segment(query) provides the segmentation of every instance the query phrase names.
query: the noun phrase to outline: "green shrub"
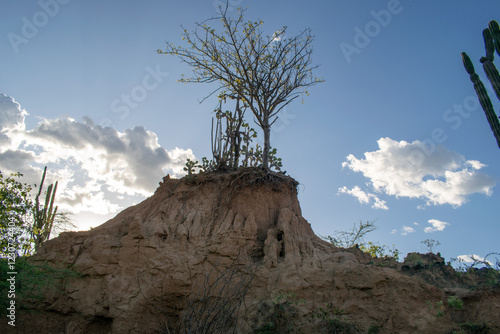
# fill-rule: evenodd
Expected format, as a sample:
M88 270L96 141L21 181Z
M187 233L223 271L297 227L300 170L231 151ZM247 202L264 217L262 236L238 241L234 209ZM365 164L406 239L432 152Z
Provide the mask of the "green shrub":
M372 257L377 258L384 258L393 259L397 261L399 260L399 253L400 253L398 249L394 248L394 244L391 250L387 245L380 245L377 243L369 242L366 244L359 245L359 247L362 251L371 255Z
M448 305L453 308L453 309L458 310L463 308L463 301L457 297L455 296L450 296L448 299Z
M404 263L410 265L414 266L415 265L423 265L424 263L421 257L418 253L409 253L405 259L404 258Z
M442 300L438 302L436 302L436 317L443 317L444 315L444 304Z

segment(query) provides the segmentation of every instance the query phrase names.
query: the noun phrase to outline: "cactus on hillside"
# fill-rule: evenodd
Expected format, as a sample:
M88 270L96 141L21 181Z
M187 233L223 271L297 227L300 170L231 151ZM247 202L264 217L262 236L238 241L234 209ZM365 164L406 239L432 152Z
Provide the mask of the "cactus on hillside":
M35 200L34 216L33 231L32 231L35 244L35 251L37 251L43 242L49 239L58 208L56 205L54 208L54 201L58 183L52 184L48 187L45 198L45 203L40 209L39 200L46 174L47 167L45 167L38 193Z
M498 23L493 20L489 22L489 27L483 31L483 36L485 44L486 56L481 58L481 63L483 63L483 68L499 100L500 100L500 74L493 63L495 48L500 56L500 29ZM492 103L484 86L478 75L475 72L474 66L466 53L462 51L462 60L466 70L470 76L470 80L473 82L475 90L488 121L500 148L500 123Z

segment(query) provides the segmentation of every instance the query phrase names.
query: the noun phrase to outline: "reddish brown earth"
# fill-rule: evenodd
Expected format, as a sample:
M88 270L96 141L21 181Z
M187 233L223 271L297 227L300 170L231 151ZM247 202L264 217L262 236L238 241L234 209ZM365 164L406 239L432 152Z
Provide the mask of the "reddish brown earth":
M70 269L79 273L78 277L58 281L57 289L48 290L42 301L27 301L17 315L16 333L159 333L166 320L173 328L182 320L192 322L202 318L202 311L193 307L206 294L218 300L229 298L217 289L207 290L217 278L228 279L228 273L237 273L222 284L228 292L240 291L249 282L247 292L236 318L231 320L239 333L500 333L500 288L498 283L459 275L438 256L413 254L403 264L387 259L373 259L356 248L346 250L337 248L317 237L301 214L295 181L287 177L265 177L257 170L249 169L244 171L221 175L200 175L187 179L171 179L166 177L152 197L135 206L128 208L109 221L90 231L63 233L58 237L45 243L40 253L31 259L31 263ZM447 301L453 296L463 301L463 308L451 307ZM227 305L223 312L229 313Z

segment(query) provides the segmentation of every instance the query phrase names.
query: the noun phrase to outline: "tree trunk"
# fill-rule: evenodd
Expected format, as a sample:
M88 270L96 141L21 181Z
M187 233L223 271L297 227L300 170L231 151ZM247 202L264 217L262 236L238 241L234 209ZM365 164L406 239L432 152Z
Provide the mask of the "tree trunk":
M263 127L264 137L263 157L262 160L263 161L262 166L265 171L269 171L269 162L270 142L270 126L267 121L267 125Z

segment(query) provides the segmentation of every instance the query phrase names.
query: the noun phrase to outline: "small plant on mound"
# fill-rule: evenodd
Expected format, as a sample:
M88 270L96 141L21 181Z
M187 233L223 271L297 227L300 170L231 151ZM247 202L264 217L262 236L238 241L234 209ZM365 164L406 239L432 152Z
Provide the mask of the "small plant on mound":
M188 158L184 168L182 169L188 173L188 176L190 176L195 173L195 168L199 168L203 167L201 165L197 165L198 163L198 161L193 161Z
M379 245L379 243L367 242L369 243L365 244L359 245L359 247L362 251L371 255L372 257L377 258L381 258L392 259L398 261L399 259L399 250L393 247L395 246L393 245L392 249L385 245Z
M427 239L421 242L421 243L425 245L427 248L429 253L433 253L433 248L439 246L440 244L440 242L433 239Z
M439 317L443 317L444 315L444 302L441 300L435 303L436 315L434 316Z
M409 253L404 260L404 263L411 266L422 266L424 265L424 261L423 261L421 256L417 253Z
M463 308L463 301L459 298L455 296L450 296L448 299L448 305L454 309L457 310L459 310Z

